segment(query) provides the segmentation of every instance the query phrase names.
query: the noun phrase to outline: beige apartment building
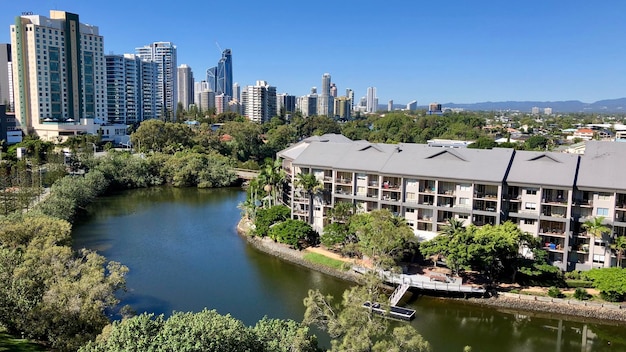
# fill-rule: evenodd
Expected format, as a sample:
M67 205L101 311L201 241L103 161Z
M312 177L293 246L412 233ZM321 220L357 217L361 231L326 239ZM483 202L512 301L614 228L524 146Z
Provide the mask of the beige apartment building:
M522 229L540 238L549 254L549 261L563 270L587 270L593 267L618 266L615 254L609 249L616 236L626 235L626 183L622 178L626 153L626 143L589 141L585 155L575 155L562 153L517 151L510 149L479 150L462 148L446 148L417 144L388 144L353 141L341 135L325 135L308 138L278 153L292 182L298 173L313 173L324 184L323 191L316 194L311 212L308 197L303 190L291 186L288 196L293 218L308 221L311 213L313 227L321 233L325 225L329 223L328 210L339 202L348 202L358 206L359 212L385 208L404 218L420 240L432 239L452 218L463 221L464 225L498 224L508 220L515 223ZM593 238L585 232L581 224L595 216L604 216L605 222L613 231L602 238Z

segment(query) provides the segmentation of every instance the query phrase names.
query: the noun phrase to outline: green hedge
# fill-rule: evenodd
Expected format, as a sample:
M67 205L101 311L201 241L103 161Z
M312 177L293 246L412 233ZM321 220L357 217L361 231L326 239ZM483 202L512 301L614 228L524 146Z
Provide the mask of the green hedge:
M567 279L569 280L565 280L567 287L572 288L592 288L593 286L593 282L591 281L583 280Z

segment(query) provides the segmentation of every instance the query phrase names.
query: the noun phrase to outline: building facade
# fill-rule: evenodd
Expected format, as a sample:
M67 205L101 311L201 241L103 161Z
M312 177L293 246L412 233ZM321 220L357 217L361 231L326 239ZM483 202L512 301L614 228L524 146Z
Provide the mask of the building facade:
M609 247L616 236L626 236L626 184L620 180L624 168L621 162L626 154L626 145L619 143L591 141L584 156L550 152L527 152L508 149L479 150L463 148L453 149L414 144L378 144L361 141L352 141L340 135L327 135L319 137L311 137L278 153L283 160L283 167L293 182L298 173L313 173L323 185L323 191L315 197L313 209L309 209L309 199L301 189L291 187L289 195L292 217L311 222L319 233L330 221L328 210L341 201L356 205L360 211L366 212L377 209L386 209L404 218L421 240L432 238L445 227L450 219L457 219L467 225L480 226L512 221L522 229L539 238L549 256L549 261L563 270L580 270L621 265ZM612 231L596 239L587 233L583 227L584 221L601 216Z
M11 44L0 44L0 104L7 105L10 109L13 105L12 77L12 69Z
M376 88L374 87L368 87L367 89L366 104L366 112L371 113L375 113L378 109L378 99L376 93Z
M106 55L107 91L107 122L112 123L136 124L146 119L156 118L156 96L157 86L156 82L157 72L157 67L156 63L142 60L138 56L131 54L125 54L123 55Z
M177 47L171 42L154 42L143 47L136 48L136 53L141 59L157 63L158 72L157 83L157 116L161 119L171 120L175 119L176 113L178 93L177 92L178 88L177 69Z
M106 75L103 45L103 37L99 35L98 27L81 23L77 14L61 11L50 11L50 17L38 15L28 15L17 17L11 28L11 44L15 109L17 121L21 129L27 133L34 133L46 140L57 140L80 133L94 133L98 129L96 122L103 122L107 117L106 94Z
M189 107L194 101L194 82L193 73L190 67L185 64L183 64L178 67L177 80L178 78L178 102L180 102L185 110L189 109Z
M328 72L322 75L322 82L321 91L318 100L317 114L323 116L333 116L333 104L334 98L331 94L331 76Z
M231 49L226 49L222 51L222 56L218 62L216 74L216 95L222 94L229 98L233 98L233 83L232 60L232 53Z
M245 115L247 118L254 122L261 123L268 121L273 117L277 115L276 87L271 86L265 81L257 81L255 86L247 86L244 103Z

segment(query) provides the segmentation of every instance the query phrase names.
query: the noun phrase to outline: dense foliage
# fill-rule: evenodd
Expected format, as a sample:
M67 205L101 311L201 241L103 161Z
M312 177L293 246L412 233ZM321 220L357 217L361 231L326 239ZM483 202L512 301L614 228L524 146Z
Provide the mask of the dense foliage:
M117 300L113 293L124 287L127 268L116 262L106 262L105 258L91 251L83 250L76 253L69 247L71 226L67 221L42 215L31 214L27 215L17 214L0 218L0 299L0 322L12 333L22 333L25 337L49 342L54 348L65 351L75 350L89 340L94 338L109 321L104 312L117 304Z
M277 320L264 318L253 327L247 327L242 322L227 315L220 315L215 310L206 310L196 313L186 313L176 312L166 320L162 315L144 314L121 321L117 321L106 327L95 342L90 343L78 350L82 352L153 351L171 351L204 352L239 351L280 352L295 351L312 352L317 350L317 340L309 334L308 328L289 320Z
M626 269L617 267L610 268L601 268L593 269L582 274L587 278L593 281L593 286L600 291L602 298L608 301L618 302L619 301L623 301L626 296Z

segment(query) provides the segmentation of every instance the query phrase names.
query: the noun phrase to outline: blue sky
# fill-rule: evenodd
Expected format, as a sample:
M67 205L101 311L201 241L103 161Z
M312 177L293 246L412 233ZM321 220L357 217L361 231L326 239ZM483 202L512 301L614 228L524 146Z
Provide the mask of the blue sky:
M0 0L0 42L10 42L9 25L24 11L48 16L50 8L78 13L82 22L99 26L105 42L105 53L134 53L134 48L155 41L173 41L178 47L178 64L186 63L191 67L197 80L202 78L207 68L216 64L220 56L219 46L233 49L233 79L242 86L265 80L282 92L298 95L307 94L312 86L320 87L323 73L330 73L342 96L347 88L353 88L357 99L366 94L367 87L376 86L380 105L391 99L402 104L416 99L421 106L435 101L461 103L515 100L580 100L586 102L626 96L626 20L626 1L553 0L495 1L444 0L440 1L354 1L350 0L334 1L240 0L236 1L194 0L181 1L143 0Z

